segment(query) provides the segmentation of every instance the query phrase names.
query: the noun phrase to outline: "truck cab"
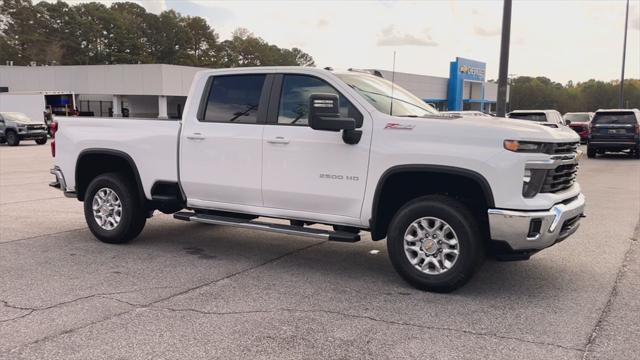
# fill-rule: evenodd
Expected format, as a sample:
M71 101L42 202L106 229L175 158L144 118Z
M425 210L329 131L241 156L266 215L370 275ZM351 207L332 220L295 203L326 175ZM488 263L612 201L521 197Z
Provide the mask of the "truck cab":
M470 279L487 252L508 260L525 260L537 252L567 238L576 231L586 203L576 180L579 137L569 128L552 129L532 123L507 119L443 115L409 92L373 74L352 71L338 72L298 66L205 70L194 78L181 121L60 118L55 139L57 149L52 172L57 178L51 185L84 202L86 223L97 238L108 243L124 243L136 237L155 210L174 214L175 219L350 242L359 241L366 231L374 241L387 239L389 258L400 275L412 285L430 291L452 291ZM289 226L273 219L289 220Z

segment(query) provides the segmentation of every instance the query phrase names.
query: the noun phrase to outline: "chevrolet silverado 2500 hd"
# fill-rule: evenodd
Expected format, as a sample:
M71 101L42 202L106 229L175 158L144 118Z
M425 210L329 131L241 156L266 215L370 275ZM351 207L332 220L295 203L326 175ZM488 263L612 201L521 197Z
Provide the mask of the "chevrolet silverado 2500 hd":
M194 78L181 121L98 118L59 118L52 148L56 181L50 185L83 202L87 226L99 240L109 243L124 243L136 237L155 210L173 214L176 219L351 242L359 241L361 231L369 231L373 240L387 239L388 255L397 272L413 286L432 291L451 291L466 282L478 267L487 251L505 259L522 260L576 232L586 203L576 179L579 136L568 127L550 128L511 119L443 116L419 98L381 78L361 72L334 72L313 68L277 67L202 71ZM290 220L290 225L264 220L257 218ZM314 223L329 225L334 229L310 227Z

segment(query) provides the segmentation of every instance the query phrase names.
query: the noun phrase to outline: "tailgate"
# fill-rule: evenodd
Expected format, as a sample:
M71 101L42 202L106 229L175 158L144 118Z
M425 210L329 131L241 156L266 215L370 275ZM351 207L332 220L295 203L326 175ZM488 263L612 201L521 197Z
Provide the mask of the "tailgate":
M627 112L621 111L619 112L611 112L597 113L592 121L591 140L618 142L633 141L637 132L638 122L633 112Z

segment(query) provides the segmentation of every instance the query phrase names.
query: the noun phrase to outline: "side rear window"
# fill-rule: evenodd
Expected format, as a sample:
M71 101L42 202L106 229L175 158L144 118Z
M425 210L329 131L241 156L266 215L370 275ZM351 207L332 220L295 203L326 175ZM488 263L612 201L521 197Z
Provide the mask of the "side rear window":
M255 74L253 75L237 75L217 76L213 78L210 88L202 122L221 122L244 123L254 124L257 123L257 114L266 74Z
M638 122L633 112L605 112L601 113L596 113L592 121L593 124L627 124L625 125L633 124L637 124Z
M309 99L311 94L320 93L327 93L339 95L339 103L341 116L354 118L358 127L362 126L363 116L348 100L333 87L323 80L315 77L303 75L284 75L283 79L278 116L278 125L295 125L308 126L308 121Z

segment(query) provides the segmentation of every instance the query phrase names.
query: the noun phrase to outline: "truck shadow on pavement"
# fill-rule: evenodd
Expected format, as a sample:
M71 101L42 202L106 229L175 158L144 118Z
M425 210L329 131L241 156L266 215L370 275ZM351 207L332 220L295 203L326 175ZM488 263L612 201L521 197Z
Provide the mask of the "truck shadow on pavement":
M520 262L500 262L488 258L469 283L449 295L431 294L415 289L403 281L395 272L388 258L385 240L374 242L365 237L360 243L350 244L320 241L314 239L253 231L242 230L228 227L197 224L171 223L158 228L151 223L137 240L126 246L163 253L174 252L176 257L188 256L197 260L207 260L208 266L217 267L218 263L231 264L238 259L256 258L269 264L253 270L271 272L274 287L279 282L298 282L313 286L308 280L313 279L324 287L345 287L372 295L379 294L395 294L433 296L448 296L478 298L495 298L516 296L528 299L544 298L579 287L574 282L574 277L589 277L587 269L575 275L569 266L563 263L560 258L534 256L531 260ZM267 257L265 251L270 253Z

